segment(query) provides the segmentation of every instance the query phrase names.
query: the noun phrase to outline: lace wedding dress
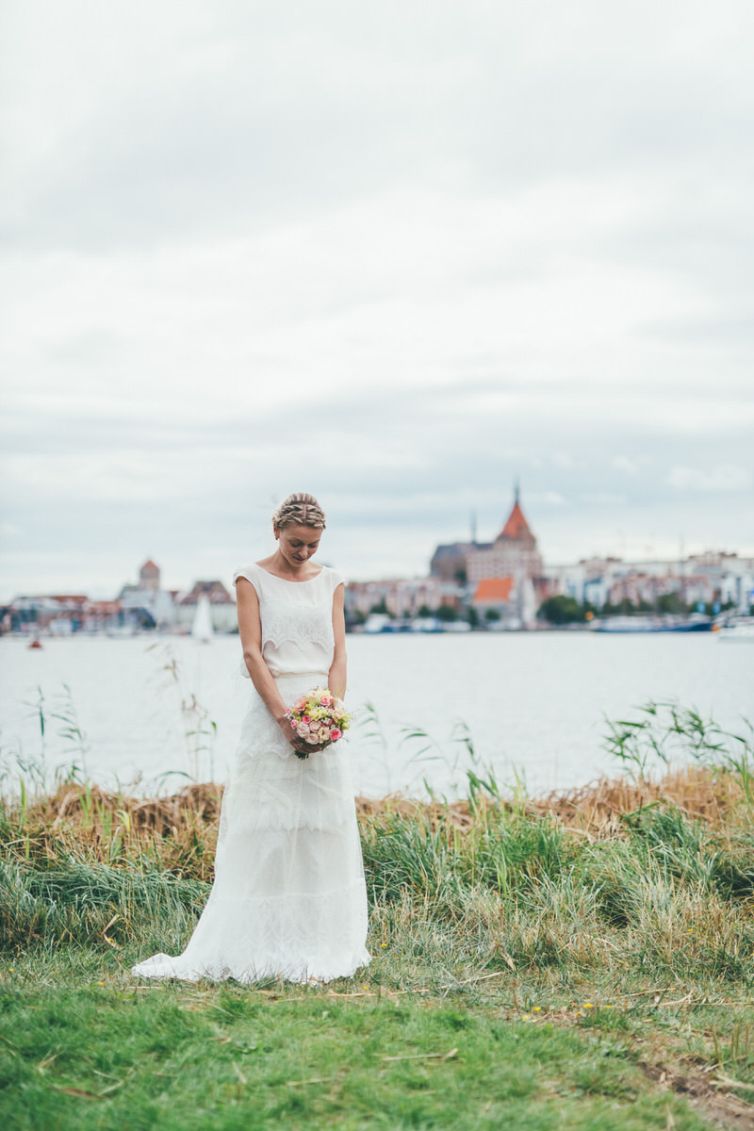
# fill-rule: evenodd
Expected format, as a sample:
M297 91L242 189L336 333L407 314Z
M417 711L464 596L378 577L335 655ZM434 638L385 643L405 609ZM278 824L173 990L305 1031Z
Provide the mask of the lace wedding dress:
M304 760L297 757L250 680L249 703L221 808L214 881L208 901L184 952L175 958L160 953L132 967L133 975L190 980L234 978L245 983L275 975L296 982L349 976L372 959L366 948L368 918L366 887L355 809L347 736ZM343 578L328 566L306 582L287 581L254 564L234 572L234 585L241 576L252 582L259 596L263 655L287 706L314 686L326 686L334 647L332 620L333 593Z

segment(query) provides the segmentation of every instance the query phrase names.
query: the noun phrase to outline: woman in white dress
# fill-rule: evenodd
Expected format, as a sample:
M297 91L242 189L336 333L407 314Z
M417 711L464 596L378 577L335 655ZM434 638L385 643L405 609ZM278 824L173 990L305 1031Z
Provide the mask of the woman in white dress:
M295 752L299 740L283 715L302 693L323 685L343 699L346 688L346 663L343 578L326 565L315 571L309 563L318 548L326 517L312 495L300 493L289 496L273 515L273 531L279 545L274 555L235 571L239 628L243 654L242 673L251 677L249 703L221 809L214 882L208 901L185 951L176 957L159 954L133 967L133 974L156 978L257 980L276 976L294 982L323 981L350 975L372 960L365 946L368 924L367 895L346 737L301 759Z

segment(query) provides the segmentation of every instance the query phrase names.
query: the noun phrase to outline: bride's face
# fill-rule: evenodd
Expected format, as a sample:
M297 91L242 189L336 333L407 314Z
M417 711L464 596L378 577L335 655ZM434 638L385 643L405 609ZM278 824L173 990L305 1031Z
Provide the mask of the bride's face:
M319 545L322 530L308 526L296 524L287 526L281 529L278 534L280 551L284 558L293 564L299 564L308 560L316 551Z

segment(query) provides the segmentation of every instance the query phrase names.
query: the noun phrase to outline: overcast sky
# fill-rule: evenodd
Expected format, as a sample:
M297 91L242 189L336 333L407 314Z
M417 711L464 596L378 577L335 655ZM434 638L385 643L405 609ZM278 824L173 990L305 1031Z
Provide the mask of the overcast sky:
M493 539L511 506L513 478L547 563L573 561L588 554L667 555L712 548L754 552L754 10L750 2L417 2L343 3L4 0L0 41L2 136L3 502L0 598L55 589L109 596L151 555L171 588L219 575L273 552L270 511L291 490L317 494L330 520L319 555L352 578L424 573L436 542L467 538L473 508L481 540Z

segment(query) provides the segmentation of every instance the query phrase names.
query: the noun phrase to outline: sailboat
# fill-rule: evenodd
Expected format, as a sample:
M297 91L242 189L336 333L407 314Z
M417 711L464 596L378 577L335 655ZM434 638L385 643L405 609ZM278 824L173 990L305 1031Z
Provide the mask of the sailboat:
M203 643L210 643L214 635L212 620L211 607L209 599L206 594L201 594L198 599L196 611L192 627L192 637L196 640Z

